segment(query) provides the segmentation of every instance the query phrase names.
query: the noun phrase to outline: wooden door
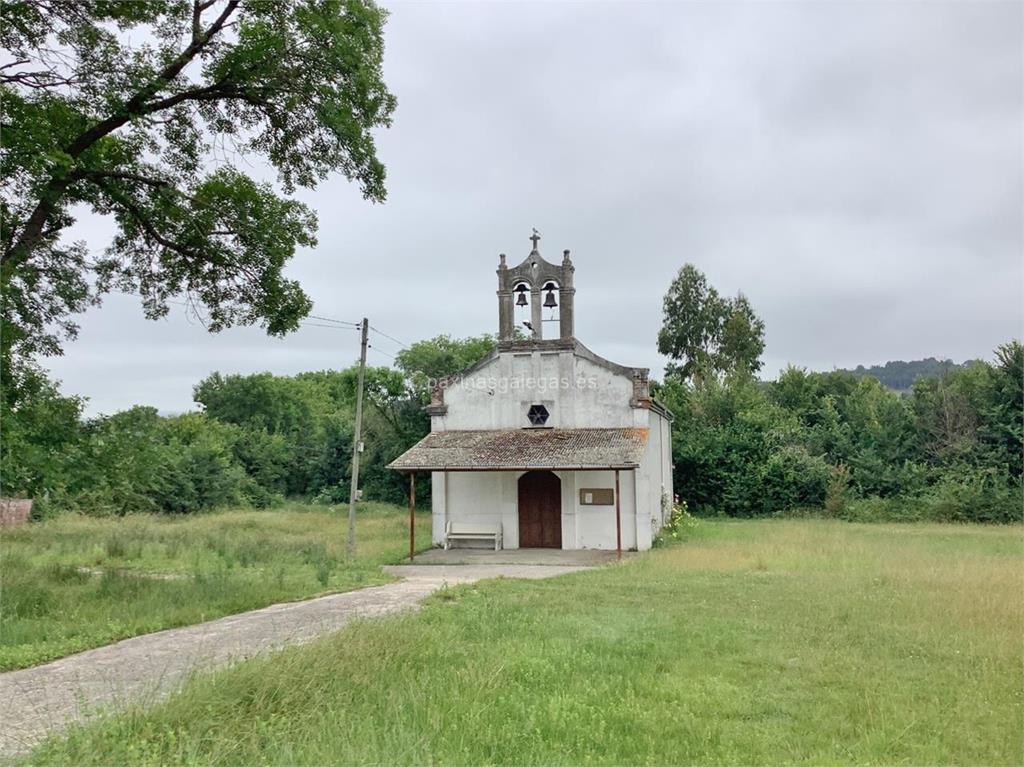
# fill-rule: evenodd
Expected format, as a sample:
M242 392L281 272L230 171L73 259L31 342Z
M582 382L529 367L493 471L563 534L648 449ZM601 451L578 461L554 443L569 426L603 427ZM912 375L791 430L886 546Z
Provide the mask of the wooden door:
M518 487L519 548L561 548L561 497L560 480L554 473L547 471L530 471L519 478Z

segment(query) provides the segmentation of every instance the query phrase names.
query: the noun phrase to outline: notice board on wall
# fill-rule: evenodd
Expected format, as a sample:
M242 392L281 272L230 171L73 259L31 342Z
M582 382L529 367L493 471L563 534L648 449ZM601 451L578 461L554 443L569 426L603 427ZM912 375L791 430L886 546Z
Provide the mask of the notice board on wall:
M610 488L580 488L580 505L614 505L615 501L614 496L614 490Z

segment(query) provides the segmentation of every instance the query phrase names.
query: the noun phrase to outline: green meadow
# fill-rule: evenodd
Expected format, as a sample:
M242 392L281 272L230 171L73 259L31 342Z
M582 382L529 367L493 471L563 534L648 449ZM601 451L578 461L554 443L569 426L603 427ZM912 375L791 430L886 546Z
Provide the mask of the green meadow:
M141 514L103 518L69 515L0 532L0 670L21 668L139 634L195 623L272 604L387 582L379 565L398 561L408 552L408 514L401 507L367 502L359 506L357 529L357 557L349 563L345 555L347 506L331 511L321 506L290 505L273 511L242 510L183 516ZM419 519L419 541L429 543L429 514Z
M420 613L359 622L316 642L193 679L178 693L154 708L130 710L45 743L26 760L32 764L252 765L393 764L506 765L661 764L1022 764L1023 647L1021 526L863 525L820 520L704 521L686 539L622 564L545 581L496 580L439 592Z

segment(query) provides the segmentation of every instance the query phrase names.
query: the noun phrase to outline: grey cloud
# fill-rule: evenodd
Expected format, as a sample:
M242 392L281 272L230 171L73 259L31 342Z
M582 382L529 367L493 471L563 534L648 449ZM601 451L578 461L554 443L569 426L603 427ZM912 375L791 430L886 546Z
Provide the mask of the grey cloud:
M320 245L299 255L288 269L314 296L318 313L350 320L369 314L372 323L401 340L491 332L496 328L495 274L498 253L525 258L531 226L543 231L542 250L552 260L570 247L577 266L577 336L601 354L662 371L654 346L664 290L680 265L692 260L723 293L745 292L767 323L765 371L769 376L789 362L819 369L935 355L959 359L988 355L996 344L1022 332L1022 208L1022 5L1010 3L767 3L393 4L387 39L386 77L400 99L394 127L379 136L380 152L389 169L389 200L370 206L341 178L299 195L320 212ZM116 299L84 318L82 335L52 367L69 391L90 395L96 411L147 401L169 411L189 408L192 384L211 371L298 370L347 365L355 356L355 337L311 327L280 341L246 328L209 337L177 313L162 323L146 323L134 299ZM109 228L86 220L78 230L99 248Z

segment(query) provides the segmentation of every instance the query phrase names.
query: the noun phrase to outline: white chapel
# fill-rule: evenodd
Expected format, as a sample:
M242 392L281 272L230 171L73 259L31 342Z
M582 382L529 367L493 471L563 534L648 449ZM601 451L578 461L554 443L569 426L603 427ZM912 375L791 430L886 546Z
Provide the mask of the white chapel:
M547 262L539 251L539 236L534 230L532 250L520 264L510 268L501 254L498 270L499 333L497 347L477 364L435 385L430 406L431 433L388 466L403 472L430 472L432 487L432 534L435 545L523 548L646 550L665 521L672 497L671 414L649 394L649 369L618 365L593 353L574 337L574 267L567 249L559 265Z

